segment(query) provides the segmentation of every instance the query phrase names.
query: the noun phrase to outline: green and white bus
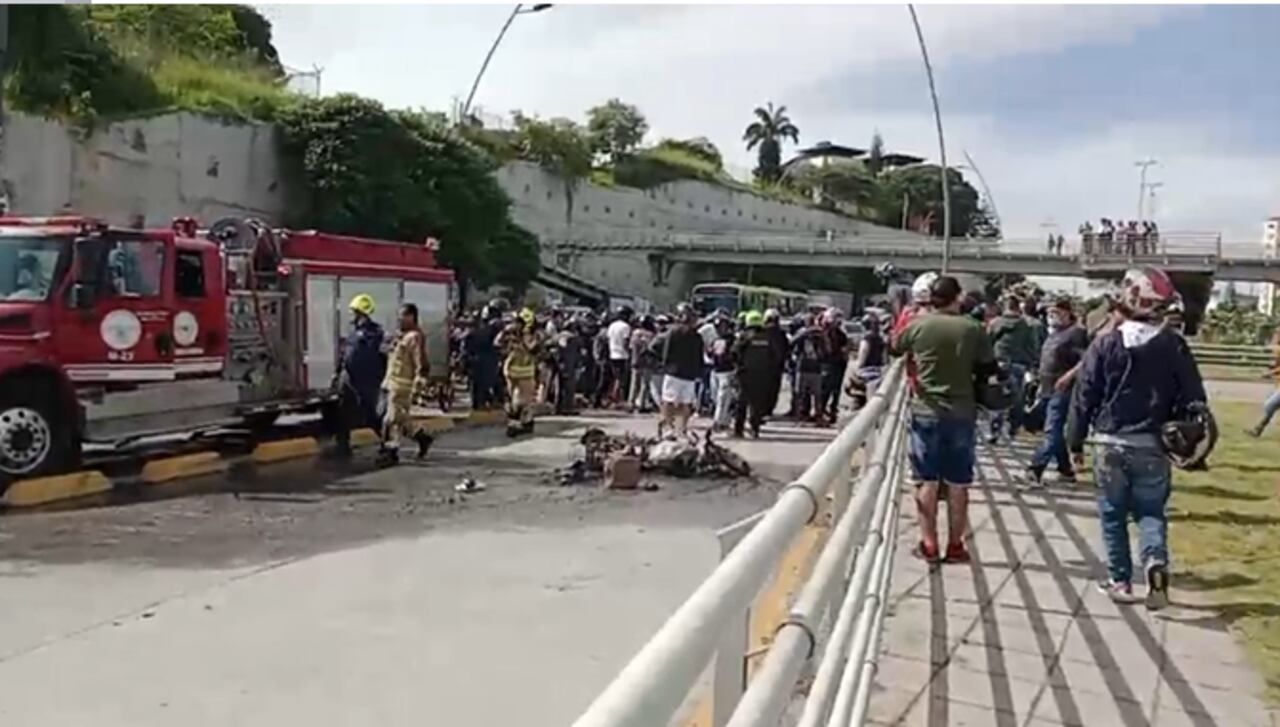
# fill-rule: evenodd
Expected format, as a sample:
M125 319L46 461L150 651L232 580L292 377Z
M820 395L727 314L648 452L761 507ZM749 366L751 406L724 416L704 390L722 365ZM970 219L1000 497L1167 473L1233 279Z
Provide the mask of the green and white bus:
M701 315L708 315L722 309L735 317L741 312L753 310L762 312L769 308L775 308L785 316L805 312L810 297L805 293L785 290L770 287L745 285L728 282L720 283L701 283L694 286L691 293L691 302L695 310Z

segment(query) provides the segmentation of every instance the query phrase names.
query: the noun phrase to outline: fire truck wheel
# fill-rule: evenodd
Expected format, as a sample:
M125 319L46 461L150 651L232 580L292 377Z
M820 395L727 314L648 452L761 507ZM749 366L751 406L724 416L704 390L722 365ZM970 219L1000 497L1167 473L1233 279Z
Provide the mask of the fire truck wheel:
M56 413L55 401L39 387L30 387L28 391L16 386L0 399L0 477L9 480L57 471L73 464L71 428L61 423Z

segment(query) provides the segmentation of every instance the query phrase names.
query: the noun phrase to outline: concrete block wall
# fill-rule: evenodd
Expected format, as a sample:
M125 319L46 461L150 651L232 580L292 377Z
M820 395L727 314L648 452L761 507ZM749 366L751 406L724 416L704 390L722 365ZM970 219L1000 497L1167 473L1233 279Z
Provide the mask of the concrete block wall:
M275 129L267 124L232 122L185 112L110 123L85 135L56 121L22 114L7 115L0 155L0 178L12 213L47 216L72 211L101 217L114 224L159 226L176 216L191 215L206 223L230 214L254 216L275 222L281 220L285 197L277 159Z
M904 246L921 244L921 237L799 205L771 200L752 193L698 181L681 180L648 190L601 186L580 181L573 191L570 211L564 181L529 162L511 162L498 171L498 180L513 201L512 217L543 241L544 263L566 269L614 292L644 297L666 306L683 296L706 273L681 264L670 272L667 285L657 289L652 284L649 261L643 251L556 252L556 245L563 242L642 242L672 233L738 233L824 237L828 230L842 236L901 234Z
M98 216L118 225L163 225L177 215L192 215L206 224L226 215L256 216L277 223L283 218L286 196L276 149L276 131L267 124L235 122L185 112L114 122L85 135L58 122L24 114L7 115L0 150L0 180L12 212L47 216L72 211ZM544 241L544 263L564 268L616 293L638 296L666 305L683 295L702 272L681 265L668 273L668 285L655 289L646 252L557 253L558 242L641 242L671 233L748 233L824 237L828 230L843 236L901 234L905 245L920 244L920 237L798 205L770 200L749 192L696 181L678 181L648 190L578 183L572 195L572 209L568 209L565 183L534 164L514 161L497 171L497 179L513 201L513 218Z

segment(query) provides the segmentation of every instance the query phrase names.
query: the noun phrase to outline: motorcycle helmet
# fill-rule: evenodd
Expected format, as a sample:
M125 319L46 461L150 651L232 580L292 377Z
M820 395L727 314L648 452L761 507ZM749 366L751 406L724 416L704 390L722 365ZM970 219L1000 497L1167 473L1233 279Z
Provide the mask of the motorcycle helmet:
M921 304L929 304L931 297L932 287L939 277L938 273L932 272L926 272L917 277L911 286L911 296L914 303Z
M1136 268L1128 271L1123 280L1119 294L1121 304L1134 316L1140 318L1149 317L1163 312L1178 296L1177 290L1168 276L1163 271L1156 268Z
M1186 470L1200 470L1207 469L1206 462L1217 442L1219 434L1215 418L1206 405L1201 404L1193 407L1182 416L1167 422L1161 427L1161 442L1166 455L1176 467Z

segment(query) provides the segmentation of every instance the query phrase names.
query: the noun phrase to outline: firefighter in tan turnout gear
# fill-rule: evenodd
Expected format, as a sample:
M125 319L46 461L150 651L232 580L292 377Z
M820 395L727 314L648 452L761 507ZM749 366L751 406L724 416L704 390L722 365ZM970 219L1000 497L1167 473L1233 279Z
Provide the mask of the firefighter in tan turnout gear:
M536 329L534 311L525 307L510 325L499 334L496 343L505 354L503 369L507 382L509 395L507 433L511 437L532 433L534 426L534 410L536 387L536 365L541 346L541 340Z
M417 426L411 415L411 407L417 393L425 386L427 363L424 336L419 326L418 310L415 304L407 303L401 306L399 313L399 333L388 359L386 373L381 386L384 404L380 463L388 465L398 463L400 438L409 435L418 443L418 459L425 458L434 438Z

